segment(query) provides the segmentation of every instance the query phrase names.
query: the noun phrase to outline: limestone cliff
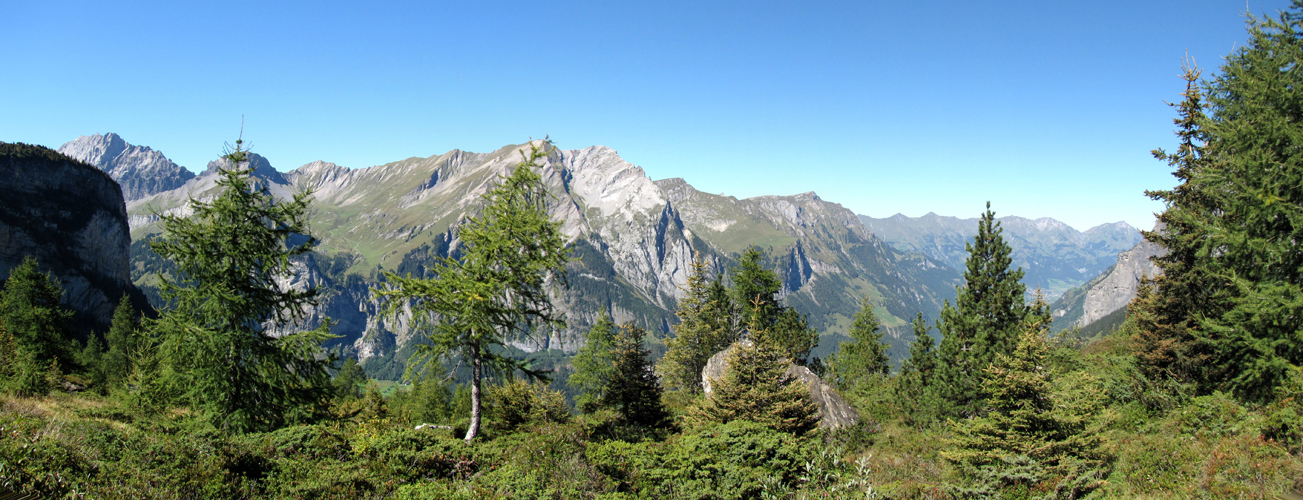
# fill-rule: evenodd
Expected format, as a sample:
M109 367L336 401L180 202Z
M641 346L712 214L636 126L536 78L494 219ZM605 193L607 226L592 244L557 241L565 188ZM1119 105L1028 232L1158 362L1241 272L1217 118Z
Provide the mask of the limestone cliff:
M65 303L77 313L74 323L80 334L107 328L116 305L124 293L132 293L139 307L144 305L143 298L132 284L128 268L130 239L122 192L118 184L105 173L91 166L44 147L21 144L0 143L0 229L0 277L4 277L28 255L36 257L42 271L52 272L62 283Z
M1119 254L1115 264L1082 286L1068 291L1058 300L1051 304L1054 325L1053 329L1057 331L1075 326L1083 327L1127 306L1137 293L1140 281L1145 276L1154 277L1162 272L1151 258L1167 253L1162 247L1142 238L1133 248Z

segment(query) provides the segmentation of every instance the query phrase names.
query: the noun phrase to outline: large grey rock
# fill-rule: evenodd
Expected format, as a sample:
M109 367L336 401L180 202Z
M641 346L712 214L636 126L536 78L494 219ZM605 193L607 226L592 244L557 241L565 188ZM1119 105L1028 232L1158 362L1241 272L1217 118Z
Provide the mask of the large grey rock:
M144 307L144 299L132 284L128 268L130 243L125 206L119 185L104 172L44 147L0 143L0 231L0 279L7 278L10 270L20 264L26 256L35 257L42 271L52 272L61 282L65 293L64 303L76 312L74 327L83 335L90 330L106 330L116 306L123 294L131 294L138 307Z
M113 132L102 135L82 136L61 146L58 152L93 166L107 173L120 184L125 200L130 201L144 198L153 194L178 188L195 176L192 172L174 163L159 152L143 146L131 145Z
M812 400L818 405L821 428L835 429L855 425L859 419L858 413L828 384L806 367L789 362L785 374L798 380L809 388ZM752 345L750 340L744 339L724 350L717 353L710 358L702 373L703 390L707 397L713 397L712 381L723 380L728 364L728 355L736 349L739 344L748 347Z

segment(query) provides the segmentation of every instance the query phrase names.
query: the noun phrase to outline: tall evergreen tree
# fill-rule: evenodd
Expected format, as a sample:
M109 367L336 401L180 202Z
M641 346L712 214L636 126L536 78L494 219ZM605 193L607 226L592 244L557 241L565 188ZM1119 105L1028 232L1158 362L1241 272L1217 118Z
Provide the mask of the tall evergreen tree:
M217 182L219 194L210 201L191 200L192 217L163 215L164 236L150 243L154 252L176 264L179 277L161 276L162 294L175 305L149 326L154 336L162 340L158 350L165 378L182 403L203 414L214 426L229 432L260 431L278 427L294 416L318 410L317 406L329 393L328 363L319 357L322 341L331 338L328 319L319 329L273 337L265 326L300 319L306 306L313 303L317 290L283 289L275 280L292 272L292 257L310 252L319 242L306 231L310 192L295 194L292 200L277 201L263 181L252 179L241 140L226 155Z
M758 248L752 246L744 252L737 265L731 272L733 302L738 306L738 315L749 323L765 330L775 343L777 348L796 363L817 368L821 367L819 360L810 358L810 353L818 343L818 332L809 326L807 317L779 303L778 295L782 289L782 284L775 272L764 268L760 262L762 255Z
M971 416L978 412L981 395L979 384L982 371L995 360L996 353L1009 353L1015 344L1022 322L1029 319L1048 318L1046 307L1025 304L1025 287L1020 281L1024 274L1021 269L1011 269L1011 249L1002 236L1003 231L988 204L979 222L978 233L966 247L969 254L966 264L965 284L957 288L957 297L953 306L947 301L944 305L937 326L942 336L938 357L938 382L935 386L946 401L953 406L949 414Z
M66 368L78 366L75 356L76 344L68 323L73 313L60 305L63 294L62 286L52 274L39 272L36 258L27 256L20 265L12 269L0 293L0 318L6 330L15 340L18 348L28 350L42 367L53 361Z
M669 422L669 415L661 402L662 391L648 358L649 352L643 344L646 332L630 323L621 326L619 335L615 338L614 349L614 368L602 398L603 405L615 409L621 415L625 422L644 427L661 428Z
M603 312L596 323L591 327L586 337L586 343L578 352L572 360L574 371L567 379L567 385L579 392L575 399L577 406L586 413L592 412L601 406L615 371L616 351L616 326L607 313Z
M666 340L667 352L657 363L657 369L666 387L694 394L701 394L701 373L710 357L727 347L737 339L737 331L731 327L731 319L727 318L729 303L720 304L717 290L710 280L704 261L698 256L693 260L685 296L679 302L676 312L679 323L673 327L675 336Z
M546 156L550 146L540 148L532 141L522 162L484 197L486 204L481 214L461 227L462 254L460 259L441 259L433 270L434 278L426 279L384 273L392 288L375 291L386 301L385 314L396 315L408 303L418 321L431 320L424 337L429 342L418 346L414 363L426 363L449 356L459 356L471 365L471 400L470 423L465 439L469 443L478 435L482 410L481 383L486 369L510 375L519 370L531 377L545 378L525 363L500 354L499 349L513 339L563 326L562 313L552 305L549 288L566 285L564 266L569 256L560 222L551 220L546 207L552 196L536 171L539 159Z
M850 391L877 378L883 377L890 374L889 359L887 355L888 346L883 343L880 323L873 311L873 304L867 296L861 298L861 308L855 315L849 330L851 341L842 343L838 351L829 362L833 376L832 381L841 391Z

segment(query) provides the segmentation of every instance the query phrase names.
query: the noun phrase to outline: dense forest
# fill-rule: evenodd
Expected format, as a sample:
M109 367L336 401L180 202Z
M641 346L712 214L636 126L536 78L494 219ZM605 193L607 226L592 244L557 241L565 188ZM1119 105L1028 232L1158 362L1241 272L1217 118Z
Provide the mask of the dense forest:
M1177 187L1146 193L1165 204L1159 229L1143 235L1168 250L1122 317L1109 319L1108 327L1051 333L1047 305L1028 296L989 203L969 246L963 283L935 320L916 316L909 353L894 371L880 324L867 297L838 352L820 359L815 322L780 301L781 282L756 249L744 251L725 276L696 261L663 353L651 353L645 329L602 319L563 371L508 348L514 338L546 334L564 321L551 301L572 255L556 222L547 218L548 193L535 169L544 152L531 143L520 164L485 196L485 209L462 222L456 256L420 262L414 273L387 273L380 295L391 318L408 313L423 334L397 390L385 392L356 365L320 348L331 327L271 335L299 318L317 292L280 286L275 279L318 244L305 223L312 193L278 201L240 165L247 155L240 140L230 149L217 198L194 202L191 216L164 216L164 234L143 243L158 257L160 311L138 311L124 298L109 329L79 340L68 327L59 281L31 258L11 271L0 292L0 489L51 498L1279 498L1303 490L1303 277L1303 105L1303 4L1302 0L1276 18L1249 19L1249 38L1209 80L1191 63L1184 67L1185 91L1174 105L1178 147L1152 153L1173 170ZM848 402L856 416L832 418L829 399Z

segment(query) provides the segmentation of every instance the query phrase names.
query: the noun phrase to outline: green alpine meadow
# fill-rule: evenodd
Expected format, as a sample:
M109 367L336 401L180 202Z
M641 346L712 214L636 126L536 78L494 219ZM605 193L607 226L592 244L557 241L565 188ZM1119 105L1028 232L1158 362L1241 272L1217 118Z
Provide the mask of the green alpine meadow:
M355 169L320 161L280 171L251 144L284 138L251 120L199 174L116 134L82 136L55 149L19 141L0 145L0 499L1167 499L1303 499L1303 0L1272 15L1246 15L1247 34L1213 67L1188 57L1168 75L1184 91L1165 97L1176 145L1130 151L1175 180L1132 194L1160 206L1148 231L1117 221L1079 232L1059 220L996 215L1014 202L1002 190L958 217L869 217L816 194L735 196L706 193L714 174L658 179L605 146L563 150L549 135L483 153L458 150ZM439 76L504 93L523 122L558 113L548 103L586 62L556 56L540 71L528 61L546 56L525 51L512 78L493 80L464 67ZM201 94L214 86L294 88L254 106L301 100L345 108L314 93L315 86L241 68L266 66L261 55L240 53L212 84L169 82ZM434 61L346 50L318 60L311 46L329 42L316 30L295 32L299 56L348 85L399 85L348 73L342 60L412 68ZM805 10L782 17L678 5L677 22L689 25L703 15L725 34L763 18L767 28L808 23ZM708 80L764 64L725 56L721 44L655 53L667 58L715 57L691 79ZM731 92L779 111L789 101L742 87L693 99L678 126L723 110ZM263 22L269 12L210 13L232 22L221 36L238 49L263 30L300 28ZM800 49L802 61L821 61L833 45L774 44L757 61ZM456 48L451 36L467 17L449 16L419 32ZM935 185L864 185L866 197L901 189L922 196L955 180L935 178ZM756 165L747 176L783 175L795 187L807 177L794 154L779 174ZM488 134L464 107L433 117ZM628 55L678 39L646 31ZM504 21L472 38L486 47L516 24ZM538 20L542 33L563 38L576 26ZM781 140L753 146L776 157L791 153ZM361 30L328 33L365 46ZM1072 203L1078 186L1064 186L1055 202ZM630 111L628 121L657 121L654 113ZM188 63L217 55L177 50ZM514 84L538 90L516 103ZM972 133L957 124L932 138ZM303 8L309 18L343 6ZM594 103L612 98L589 88Z

